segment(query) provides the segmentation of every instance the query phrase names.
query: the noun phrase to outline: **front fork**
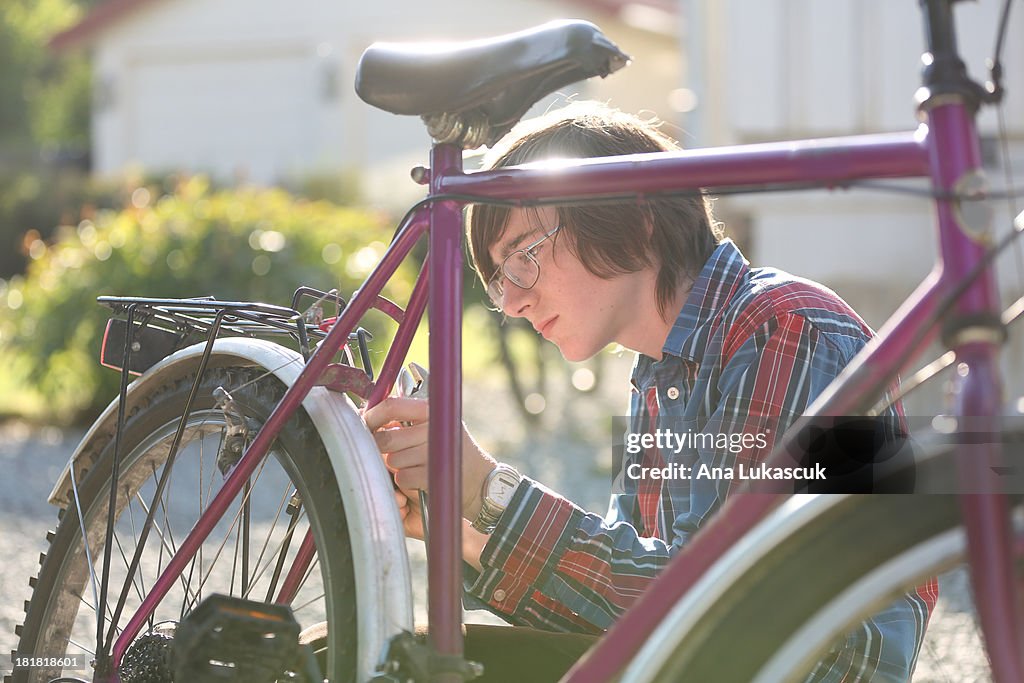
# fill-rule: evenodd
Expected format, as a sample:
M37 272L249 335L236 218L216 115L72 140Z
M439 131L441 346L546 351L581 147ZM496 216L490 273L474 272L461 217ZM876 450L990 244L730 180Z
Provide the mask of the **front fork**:
M1024 681L1022 626L1016 593L1020 588L1015 577L1015 539L1010 505L1002 484L1003 458L1007 456L1002 447L999 392L994 390L1000 387L997 346L976 342L957 349L959 363L955 383L956 407L959 418L958 432L966 438L958 439L957 475L965 492L960 498L966 534L971 580L980 621L996 681Z
M943 340L956 354L958 364L953 383L959 447L956 468L962 488L961 507L966 531L972 586L995 680L1004 683L1024 681L1024 640L1020 614L1016 609L1014 569L1014 542L1010 505L998 474L1002 461L1001 415L1003 407L998 353L1005 337L995 270L987 266L975 279L976 271L991 243L991 220L983 211L979 217L970 207L974 199L984 199L984 184L973 114L957 94L924 104L932 132L930 154L937 191L948 193L952 197L936 202L944 276L951 284L974 278L943 323Z

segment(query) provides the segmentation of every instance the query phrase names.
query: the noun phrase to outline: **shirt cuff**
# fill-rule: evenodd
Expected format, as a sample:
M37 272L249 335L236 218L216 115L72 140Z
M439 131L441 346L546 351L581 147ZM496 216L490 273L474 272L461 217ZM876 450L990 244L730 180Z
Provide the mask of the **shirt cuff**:
M545 584L569 546L585 514L583 510L556 493L527 477L523 477L508 506L502 515L481 554L480 560L483 570L468 591L502 613L515 614L526 604L533 593Z

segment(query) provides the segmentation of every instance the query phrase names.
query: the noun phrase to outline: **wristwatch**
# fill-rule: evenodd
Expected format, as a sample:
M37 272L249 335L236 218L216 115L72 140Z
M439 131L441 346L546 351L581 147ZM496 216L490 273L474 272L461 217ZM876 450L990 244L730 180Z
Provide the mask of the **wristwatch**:
M492 532L502 514L508 505L522 478L520 474L513 468L500 462L488 475L484 482L482 490L482 505L478 515L471 525L475 530L488 534Z

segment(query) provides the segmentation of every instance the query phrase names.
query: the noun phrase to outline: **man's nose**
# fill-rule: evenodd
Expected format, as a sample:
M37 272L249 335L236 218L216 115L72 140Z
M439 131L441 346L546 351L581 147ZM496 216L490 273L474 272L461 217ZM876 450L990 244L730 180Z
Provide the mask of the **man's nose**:
M503 292L502 303L502 309L505 315L512 317L524 317L534 295L533 289L523 289L510 282L506 282Z

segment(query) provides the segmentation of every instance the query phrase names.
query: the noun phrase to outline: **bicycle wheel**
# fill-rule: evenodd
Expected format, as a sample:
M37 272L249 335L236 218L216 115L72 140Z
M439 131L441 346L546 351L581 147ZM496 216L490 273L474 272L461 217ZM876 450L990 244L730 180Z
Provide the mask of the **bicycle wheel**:
M621 681L747 681L760 683L804 680L831 645L866 618L925 580L955 569L964 563L966 542L960 519L959 497L950 494L827 495L794 497L722 558L662 622L622 677ZM931 457L935 467L952 466L948 451ZM987 671L984 650L978 647L976 664ZM1019 520L1021 505L1019 496L1015 501ZM864 680L851 673L850 681Z
M324 675L337 682L354 678L356 655L356 606L352 556L342 500L325 449L305 412L300 409L278 436L265 459L168 594L164 597L143 633L167 629L167 622L178 622L207 595L219 593L265 601L273 600L307 530L311 529L318 553L291 605L302 628L329 624L317 647L326 650ZM202 379L168 483L159 501L153 497L195 375L178 372L161 381L151 381L142 396L131 394L124 430L108 597L107 621L126 584L126 606L119 621L122 627L141 603L149 587L216 492L232 463L229 450L223 448L230 419L214 400L214 389L226 388L253 435L285 392L284 384L258 367L236 365L239 360L214 357L210 364L236 363L208 369ZM75 501L63 512L42 564L20 633L19 655L41 657L82 654L91 662L96 638L96 599L91 576L101 576L114 439L112 433L93 434L83 453L90 470L77 484L84 525L80 523ZM127 584L127 568L136 549L147 512L157 507L135 580ZM15 669L13 682L47 681L62 674L60 669ZM149 657L136 639L124 659L136 648L136 659ZM87 530L88 554L83 543L82 526ZM122 670L122 681L128 683L133 674Z

